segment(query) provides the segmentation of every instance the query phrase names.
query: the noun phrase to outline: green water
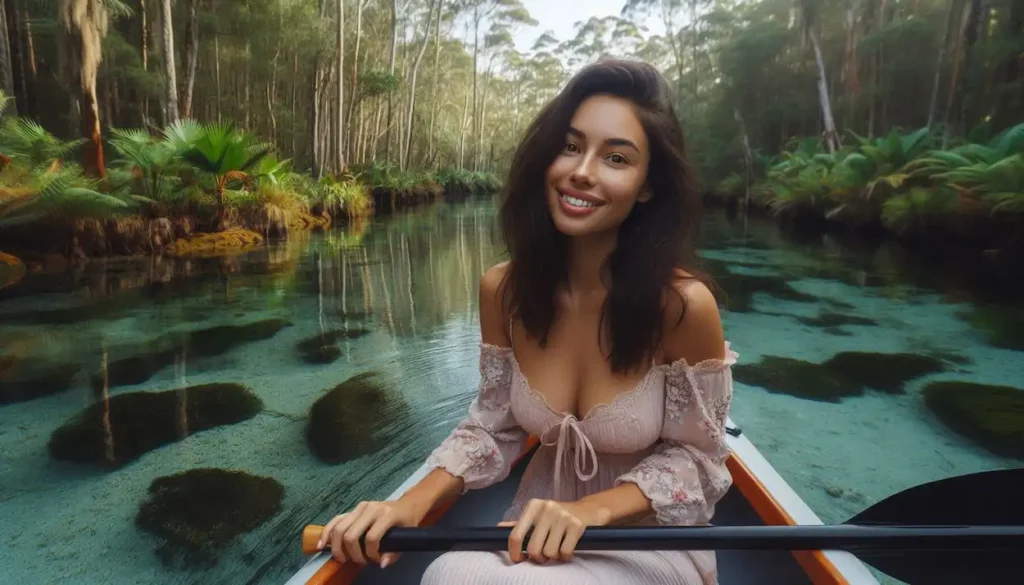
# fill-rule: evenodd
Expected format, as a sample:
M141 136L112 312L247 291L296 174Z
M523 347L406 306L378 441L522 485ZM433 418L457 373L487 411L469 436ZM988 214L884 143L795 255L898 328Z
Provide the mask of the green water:
M431 208L326 234L306 234L247 254L219 259L181 261L144 259L97 262L78 272L30 275L17 286L0 290L0 397L0 583L282 583L302 562L297 536L306 522L322 523L359 500L388 496L462 417L477 387L477 285L482 271L502 257L493 232L494 203L479 201ZM786 237L770 223L733 221L712 212L704 224L703 255L730 298L723 316L728 339L746 367L769 355L803 361L769 377L763 370L738 370L732 418L825 522L841 522L876 500L924 481L979 470L1016 466L1021 462L952 430L926 406L921 390L935 380L957 380L1024 388L1017 323L1019 290L976 265L922 264L892 246L852 248L830 240L798 241ZM875 386L841 384L844 394L805 396L835 382L819 364L850 351L925 355L924 370L898 377L907 364L873 361L855 364ZM242 530L238 535L181 530L180 517L199 522L235 510L223 524ZM204 469L240 470L251 477L201 471L159 483L170 502L150 501L150 485L158 478ZM228 384L206 394L177 389L202 384ZM179 528L168 545L153 526ZM180 543L203 540L208 548L190 551ZM91 407L93 417L77 423L75 416ZM216 490L233 485L228 497Z

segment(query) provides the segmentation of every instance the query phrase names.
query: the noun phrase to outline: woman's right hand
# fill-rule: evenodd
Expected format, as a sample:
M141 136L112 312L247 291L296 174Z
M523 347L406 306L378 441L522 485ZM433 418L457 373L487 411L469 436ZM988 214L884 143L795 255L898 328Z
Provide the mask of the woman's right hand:
M324 526L317 547L322 550L325 545L329 543L333 557L343 563L350 560L360 564L366 564L366 556L382 568L394 563L398 559L399 553L385 553L382 558L379 552L380 540L388 529L395 526L404 527L416 527L426 514L413 503L399 499L394 501L363 501L350 512L336 516ZM365 558L360 547L360 539L365 533Z

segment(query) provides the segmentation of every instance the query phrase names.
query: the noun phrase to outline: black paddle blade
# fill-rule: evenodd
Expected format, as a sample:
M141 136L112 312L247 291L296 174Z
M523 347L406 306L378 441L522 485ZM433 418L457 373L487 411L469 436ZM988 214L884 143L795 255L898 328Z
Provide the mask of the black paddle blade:
M981 526L1024 525L1024 468L982 472L953 477L922 484L890 496L851 518L846 524L921 526ZM862 561L891 576L912 585L933 585L1014 584L1024 583L1024 551L1020 546L979 550L901 550L897 551L851 550Z

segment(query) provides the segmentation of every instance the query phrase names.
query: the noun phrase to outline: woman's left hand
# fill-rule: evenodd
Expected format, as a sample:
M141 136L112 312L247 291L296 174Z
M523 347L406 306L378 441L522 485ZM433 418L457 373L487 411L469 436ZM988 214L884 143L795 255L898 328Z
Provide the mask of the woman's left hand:
M509 538L508 549L511 560L518 563L525 559L522 553L524 539L532 526L533 532L526 547L527 556L535 562L544 563L553 559L559 559L567 562L571 560L578 541L588 526L598 526L607 523L607 513L596 506L583 502L562 502L551 500L534 499L529 501L518 521L512 522L502 522L498 526L514 526Z

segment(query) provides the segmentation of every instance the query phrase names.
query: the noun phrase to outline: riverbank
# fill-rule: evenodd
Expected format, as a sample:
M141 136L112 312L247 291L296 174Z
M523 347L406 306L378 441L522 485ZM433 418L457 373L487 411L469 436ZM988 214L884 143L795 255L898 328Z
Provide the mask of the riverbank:
M174 123L155 136L141 130L112 131L108 146L116 155L100 177L87 176L79 165L64 159L76 142L64 143L29 121L6 120L0 138L0 288L18 282L26 272L60 272L69 264L80 264L91 258L119 256L192 256L241 252L296 232L313 231L440 201L461 201L473 195L496 192L501 184L494 175L455 169L408 171L377 164L350 166L340 175L313 176L292 169L289 161L276 159L269 146L251 134L229 126L202 124L189 120ZM42 135L51 148L34 147Z
M825 152L816 137L795 138L785 151L771 157L750 154L740 171L711 182L705 194L706 205L724 207L732 216L753 213L773 217L784 230L809 237L826 233L871 240L892 239L927 253L966 254L1015 265L1024 264L1024 124L1016 124L988 138L946 145L942 134L925 128L904 132L895 129L886 136L871 138L851 136L849 144L833 152Z

